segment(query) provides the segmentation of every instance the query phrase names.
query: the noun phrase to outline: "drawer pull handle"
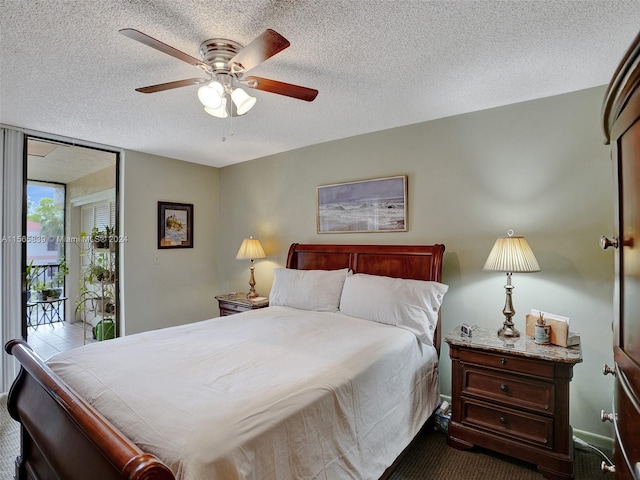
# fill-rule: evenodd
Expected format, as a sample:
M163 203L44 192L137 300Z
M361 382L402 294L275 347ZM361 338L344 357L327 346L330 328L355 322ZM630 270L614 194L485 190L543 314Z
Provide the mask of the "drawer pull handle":
M507 361L505 358L501 358L500 361L500 362L502 365L506 365Z
M505 417L500 417L500 423L504 425L505 423L506 425L506 421Z
M614 376L616 376L616 373L615 368L610 367L606 364L604 364L602 370L603 375L607 375L610 374Z
M500 389L503 392L507 392L508 390L508 386L505 384L501 384Z
M605 461L602 461L601 466L601 471L605 473L615 473L616 469L615 470L615 465L607 465Z
M603 410L601 410L600 418L602 422L604 422L608 421L612 423L613 423L615 418L615 414L611 413L608 413Z

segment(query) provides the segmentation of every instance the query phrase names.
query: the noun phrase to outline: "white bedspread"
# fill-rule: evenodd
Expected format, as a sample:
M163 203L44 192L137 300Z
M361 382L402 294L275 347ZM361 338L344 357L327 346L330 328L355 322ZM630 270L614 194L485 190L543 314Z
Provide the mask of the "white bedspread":
M437 405L439 397L436 352L404 329L332 313L302 311L284 307L272 307L88 345L56 356L48 361L50 367L142 449L159 457L183 480L284 479L377 479L414 436Z

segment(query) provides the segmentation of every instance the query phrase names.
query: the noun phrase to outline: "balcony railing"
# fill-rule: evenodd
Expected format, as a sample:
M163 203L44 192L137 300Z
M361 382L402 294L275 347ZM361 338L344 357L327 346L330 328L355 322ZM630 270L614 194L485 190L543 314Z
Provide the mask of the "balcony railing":
M36 328L40 325L64 321L65 307L66 298L65 293L65 276L57 278L61 265L57 264L36 265L30 264L27 273L27 290L26 319L27 325Z

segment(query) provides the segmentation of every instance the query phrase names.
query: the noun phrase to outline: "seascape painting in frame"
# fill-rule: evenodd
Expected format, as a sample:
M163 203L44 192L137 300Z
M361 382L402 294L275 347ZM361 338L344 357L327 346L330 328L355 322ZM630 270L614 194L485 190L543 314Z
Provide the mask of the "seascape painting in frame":
M367 180L320 186L316 187L317 205L317 233L393 232L407 231L407 177L403 175Z
M177 203L158 201L158 249L173 248L193 248L193 204Z

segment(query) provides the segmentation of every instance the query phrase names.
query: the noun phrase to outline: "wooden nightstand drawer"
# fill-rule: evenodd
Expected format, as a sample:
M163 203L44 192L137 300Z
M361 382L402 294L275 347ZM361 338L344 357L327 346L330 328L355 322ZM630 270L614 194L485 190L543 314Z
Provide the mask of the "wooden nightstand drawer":
M554 399L555 395L553 383L540 381L525 377L503 373L487 369L476 368L463 364L462 367L463 375L462 394L500 402L517 407L552 415L554 411Z
M224 316L231 315L256 309L268 307L269 303L268 298L264 297L259 297L251 300L247 299L246 294L231 293L231 294L219 295L215 297L218 301L220 316Z
M224 305L219 305L221 317L222 316L230 315L243 312L250 310L246 306L242 306L237 304L234 304L229 302L225 302Z
M461 361L495 368L503 371L523 373L538 377L554 378L555 371L553 363L548 362L542 362L537 360L511 355L503 355L490 353L483 351L464 349L460 349L456 357Z
M552 418L504 408L471 400L462 399L462 424L496 433L503 436L509 437L514 440L552 449L553 443L554 422Z

